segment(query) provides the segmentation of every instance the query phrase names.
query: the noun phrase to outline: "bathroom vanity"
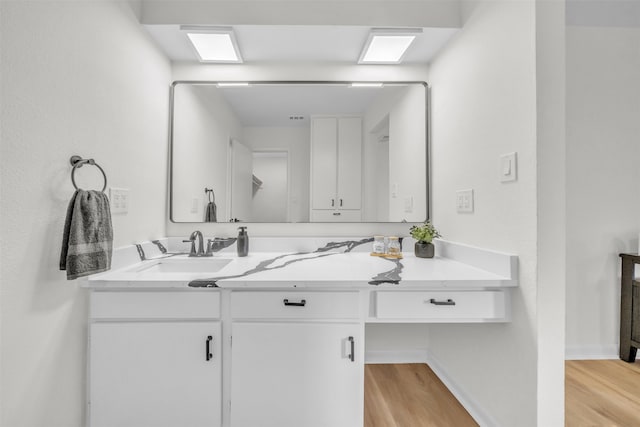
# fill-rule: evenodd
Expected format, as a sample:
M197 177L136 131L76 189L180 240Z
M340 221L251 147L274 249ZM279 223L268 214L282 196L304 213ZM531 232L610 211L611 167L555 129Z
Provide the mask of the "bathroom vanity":
M270 243L253 240L254 251L247 257L237 258L234 246L209 258L190 258L184 255L165 256L143 261L123 262L114 270L90 278L88 419L90 427L136 426L280 427L363 426L364 398L365 326L369 323L509 322L510 316L510 288L517 286L517 257L439 240L436 259L418 259L409 251L399 260L369 256L371 240L285 239Z

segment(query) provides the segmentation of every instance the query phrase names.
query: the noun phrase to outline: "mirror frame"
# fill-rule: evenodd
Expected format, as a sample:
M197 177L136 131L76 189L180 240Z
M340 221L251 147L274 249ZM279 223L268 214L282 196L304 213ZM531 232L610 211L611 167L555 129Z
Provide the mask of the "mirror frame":
M392 85L413 84L422 84L425 89L425 162L426 198L426 217L423 222L430 220L432 215L431 208L431 144L430 121L430 87L426 81L369 81L355 80L349 81L333 80L244 80L240 81L224 80L175 80L170 84L169 109L169 177L168 187L169 217L170 222L178 224L228 224L232 222L216 222L208 223L204 222L176 221L173 217L173 192L174 170L173 163L174 141L174 105L175 89L177 85L185 84L200 85L215 85L219 83L247 83L251 85L284 85L288 84L305 85L348 85L354 83L379 83ZM400 224L408 221L382 222L384 221L372 222L363 221L357 222L314 222L308 221L300 224ZM299 224L294 222L243 222L243 224Z

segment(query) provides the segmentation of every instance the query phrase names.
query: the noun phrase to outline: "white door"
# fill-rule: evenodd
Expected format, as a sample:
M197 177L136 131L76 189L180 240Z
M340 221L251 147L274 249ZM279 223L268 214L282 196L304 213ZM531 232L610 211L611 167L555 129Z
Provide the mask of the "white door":
M90 324L90 358L89 411L90 427L219 427L221 423L221 331L219 322L107 322Z
M245 145L235 139L231 143L232 162L231 169L231 217L240 221L247 222L252 220L251 206L252 202L253 184L253 168L252 164L253 158L251 150Z
M360 118L356 117L339 118L338 133L337 179L338 197L337 205L339 209L361 209L362 175L362 122Z
M311 158L312 164L311 169L311 205L312 209L333 209L337 208L336 192L337 126L337 118L313 118L311 126Z
M363 426L363 410L364 358L362 352L362 326L357 324L331 323L237 323L232 324L231 423L232 427L355 427Z

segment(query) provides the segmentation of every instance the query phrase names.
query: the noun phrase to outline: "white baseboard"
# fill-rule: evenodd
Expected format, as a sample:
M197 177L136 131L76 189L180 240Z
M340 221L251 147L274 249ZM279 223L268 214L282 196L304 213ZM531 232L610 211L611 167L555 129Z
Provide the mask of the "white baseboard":
M428 355L428 351L425 349L414 349L416 350L396 351L367 351L365 354L365 363L370 364L382 364L405 363L427 363Z
M602 359L619 359L619 347L616 345L609 345L607 346L567 346L565 350L565 360L579 360Z
M427 363L432 370L478 424L482 427L498 427L499 425L490 415L485 412L479 404L460 387L455 382L452 378L448 376L440 363L432 355L428 355Z

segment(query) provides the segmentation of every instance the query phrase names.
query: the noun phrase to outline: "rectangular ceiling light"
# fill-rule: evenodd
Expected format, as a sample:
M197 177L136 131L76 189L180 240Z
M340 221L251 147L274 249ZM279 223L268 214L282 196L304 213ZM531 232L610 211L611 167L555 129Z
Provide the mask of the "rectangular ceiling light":
M243 63L235 36L231 27L184 26L180 26L180 30L185 31L188 38L195 49L200 61L202 62L225 63Z
M418 34L422 33L422 28L374 28L371 31L358 61L359 64L396 64L401 62L407 50Z

